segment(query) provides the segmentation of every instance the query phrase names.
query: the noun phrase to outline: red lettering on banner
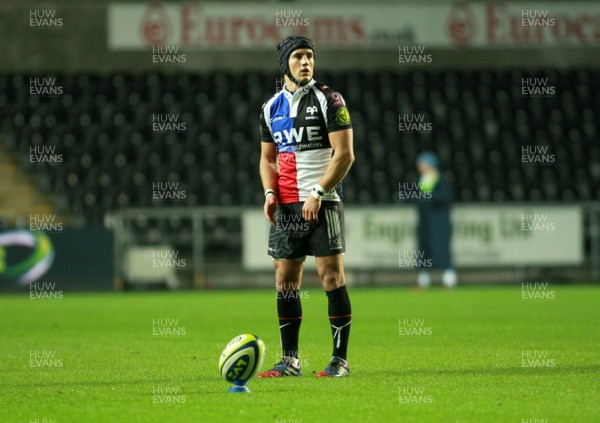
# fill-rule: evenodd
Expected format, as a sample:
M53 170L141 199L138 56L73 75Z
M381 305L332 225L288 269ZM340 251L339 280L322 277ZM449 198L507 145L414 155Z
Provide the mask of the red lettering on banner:
M226 32L226 21L222 18L218 18L212 17L205 20L205 25L206 31L204 35L204 39L206 40L208 45L222 45L226 44L227 37Z
M486 30L487 39L488 44L494 44L499 41L497 37L497 32L500 28L500 20L496 13L498 8L491 4L486 6L486 25L487 31Z
M239 32L242 30L245 23L245 19L243 18L235 17L230 19L229 25L232 29L230 30L231 34L228 38L228 43L233 45L238 44L240 40L239 37Z
M590 17L580 17L572 22L567 19L567 27L569 28L569 32L575 36L579 38L582 43L586 43L588 41L586 36L583 30L583 26L584 26L582 21L587 21Z
M278 32L277 27L271 24L270 25L266 23L262 25L262 34L261 41L269 40L271 42L276 44L283 38Z
M355 35L357 40L364 41L366 37L366 33L363 25L359 18L356 18L356 19L350 22L349 26L350 32L354 34Z
M181 41L184 46L188 46L194 43L194 41L191 36L192 31L196 28L196 21L194 18L195 13L192 13L192 9L198 9L194 6L184 5L181 8L180 12L182 28L181 37Z
M310 36L317 43L342 45L347 44L363 44L365 40L365 31L362 23L359 17L346 20L339 17L316 17L311 22L311 27L302 32Z
M276 44L286 35L293 32L311 37L317 43L324 45L364 44L366 37L366 31L361 17L344 18L340 17L319 17L311 18L310 25L292 28L278 27L271 21L260 17L248 18L240 16L215 16L203 15L201 7L190 5L182 5L180 9L181 29L181 36L180 45L185 47L204 46L217 47L221 46L260 45L265 43Z
M554 16L549 13L545 24L531 25L524 25L523 20L535 22L532 18L525 18L519 13L509 13L504 5L487 4L486 9L486 40L489 45L507 44L526 45L539 45L548 41L560 44L566 44L573 43L582 44L597 43L600 39L600 16L592 16L585 14L577 16L558 15Z

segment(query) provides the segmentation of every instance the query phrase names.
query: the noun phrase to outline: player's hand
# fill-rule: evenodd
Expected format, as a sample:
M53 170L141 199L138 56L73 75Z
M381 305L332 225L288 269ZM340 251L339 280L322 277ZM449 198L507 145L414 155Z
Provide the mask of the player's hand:
M264 213L267 220L268 220L274 227L276 223L275 220L275 214L278 202L278 198L274 195L270 195L265 199L264 208Z
M307 221L310 224L316 224L319 222L318 217L318 212L321 206L321 200L318 200L311 195L309 195L302 208L302 215L303 219Z

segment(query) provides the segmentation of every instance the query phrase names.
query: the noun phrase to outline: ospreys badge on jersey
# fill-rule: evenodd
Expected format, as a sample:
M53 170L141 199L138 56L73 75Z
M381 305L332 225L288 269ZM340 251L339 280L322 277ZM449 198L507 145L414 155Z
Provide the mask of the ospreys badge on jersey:
M342 126L346 126L351 124L351 122L350 115L348 110L344 105L337 110L336 115L336 121L338 125Z

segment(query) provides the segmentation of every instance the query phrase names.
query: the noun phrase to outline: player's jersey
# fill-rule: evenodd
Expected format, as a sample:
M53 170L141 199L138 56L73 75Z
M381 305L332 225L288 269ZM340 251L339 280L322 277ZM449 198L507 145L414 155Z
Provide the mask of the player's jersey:
M341 94L313 80L293 93L283 89L263 104L260 117L261 141L276 143L279 172L278 186L279 190L279 202L288 203L305 201L314 187L324 175L332 156L333 151L329 141L328 133L352 127L349 113ZM339 201L340 197L334 188L323 196L323 200Z

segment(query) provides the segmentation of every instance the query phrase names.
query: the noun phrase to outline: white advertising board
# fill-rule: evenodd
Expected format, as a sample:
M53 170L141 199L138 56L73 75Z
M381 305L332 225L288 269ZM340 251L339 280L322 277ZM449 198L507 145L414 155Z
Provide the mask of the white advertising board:
M137 3L113 3L108 6L108 47L115 50L147 49L153 46L169 45L189 49L260 49L273 50L279 41L287 35L298 33L311 37L319 48L397 48L408 45L446 48L477 47L600 46L600 2L447 2L420 4L373 4L275 3L215 3L185 2L179 3L141 2Z
M471 206L454 206L452 214L453 235L452 240L452 250L455 265L459 267L535 265L563 265L580 264L583 260L583 225L581 208L577 206ZM415 237L416 211L410 207L356 208L346 207L346 240L345 267L371 269L379 268L388 269L410 267L411 261L406 258L419 256ZM269 226L260 210L244 212L242 220L243 263L246 270L272 269L271 259L267 254ZM311 267L314 261L309 257L306 262Z

